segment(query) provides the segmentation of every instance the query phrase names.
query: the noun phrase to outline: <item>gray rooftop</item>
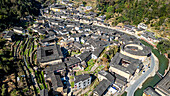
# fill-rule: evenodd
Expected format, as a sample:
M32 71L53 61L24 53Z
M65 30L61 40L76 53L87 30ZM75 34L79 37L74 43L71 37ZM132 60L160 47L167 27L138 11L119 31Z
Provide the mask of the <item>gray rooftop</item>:
M99 74L107 78L107 80L108 80L113 83L115 79L116 78L109 73L103 70L98 73Z
M94 55L98 57L99 57L102 52L103 52L104 48L105 47L100 47L96 49L92 52L93 54Z
M100 85L96 85L98 86L94 89L94 92L97 92L99 96L102 96L103 94L111 84L111 82L107 80L103 79L99 84Z
M123 77L118 74L115 74L116 79L115 80L116 83L122 86L126 85L127 81L127 79Z
M90 55L91 57L91 52L86 51L82 53L78 56L81 60L81 61L85 61Z
M160 91L168 96L170 93L170 72L168 72L166 76L154 87L156 88Z
M66 57L65 62L67 66L72 66L72 65L80 63L80 61L77 57L72 56L72 57L67 58Z
M61 80L60 75L54 75L54 73L52 73L51 77L52 87L55 91L58 87L63 87L63 84Z
M137 70L135 69L140 69L143 65L141 61L140 60L129 57L117 52L113 58L112 59L109 65L118 69L124 72L132 74Z
M148 47L144 45L141 43L140 44L140 40L139 42L131 42L121 46L122 50L134 55L142 56L146 56L151 53L151 51L150 47ZM135 44L140 46L144 49L142 50L138 49L138 47L132 46L125 46L129 44Z
M148 96L162 96L158 94L153 88L149 87L147 87L144 91L144 93Z
M77 83L81 81L88 80L86 79L90 78L90 75L88 74L83 74L75 76L75 80L74 83Z
M62 54L60 46L55 44L55 45L48 46L44 47L37 48L37 60L39 63L50 62L48 61L58 60L63 58L63 54Z
M60 64L50 65L52 66L47 66L45 69L46 72L53 72L57 70L64 70L66 68L65 63L58 63Z
M66 6L62 5L54 5L50 7L60 9L66 9Z
M40 91L40 96L48 96L48 89L43 89L41 90Z

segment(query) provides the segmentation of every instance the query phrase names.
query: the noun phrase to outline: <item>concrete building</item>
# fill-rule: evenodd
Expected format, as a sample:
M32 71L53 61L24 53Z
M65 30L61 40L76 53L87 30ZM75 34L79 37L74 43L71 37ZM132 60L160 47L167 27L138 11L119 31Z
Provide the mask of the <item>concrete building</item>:
M77 89L83 89L91 84L91 78L89 74L83 74L81 75L75 76L74 84L74 88Z
M140 23L139 25L138 23L138 28L141 29L147 30L145 29L147 29L147 25L146 25L142 23Z

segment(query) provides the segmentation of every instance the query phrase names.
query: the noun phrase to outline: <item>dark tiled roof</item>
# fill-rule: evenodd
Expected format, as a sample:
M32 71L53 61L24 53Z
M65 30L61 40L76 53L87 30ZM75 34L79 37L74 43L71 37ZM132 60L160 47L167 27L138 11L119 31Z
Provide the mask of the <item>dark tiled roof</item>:
M81 49L83 47L82 44L81 44L78 42L74 42L74 46L79 49Z
M170 72L168 72L166 76L154 87L156 88L160 91L168 96L170 93Z
M96 49L94 49L96 50L92 52L93 54L94 55L98 57L99 57L99 55L103 52L104 48L105 47L100 47Z
M40 41L42 42L45 43L43 42L48 42L55 41L57 39L54 37L50 37L46 38Z
M132 41L140 41L134 36L130 36L126 34L124 34L124 36L123 34L119 40L124 42L127 43L131 42Z
M60 77L60 75L56 75L57 85L59 87L64 87Z
M48 72L52 71L53 72L57 70L64 70L66 68L65 63L58 63L60 64L50 65L52 66L47 66L45 69L46 72Z
M75 83L86 80L91 77L90 76L89 74L80 74L82 75L75 76L75 82L74 80Z
M118 69L127 73L133 74L136 70L137 69L139 68L140 69L143 65L141 61L137 59L132 59L134 58L129 57L117 52L113 58L112 59L109 65L114 67ZM123 60L128 61L130 64L126 67L122 66L121 62L123 62Z
M40 96L48 96L48 89L43 89L41 90L40 91Z
M86 51L82 53L78 56L81 60L81 61L85 61L89 56L91 56L92 53L88 51Z
M99 74L107 78L107 80L108 80L113 83L115 79L116 78L109 73L103 70L99 72Z
M37 48L37 61L42 63L51 61L56 60L63 58L63 53L62 55L61 49L59 45L53 45L49 46ZM47 56L46 51L47 50L52 50L53 52L51 55Z
M149 87L147 87L144 91L144 93L148 96L162 96L158 94L153 88Z
M62 5L54 5L50 7L60 9L66 9L66 6Z
M139 42L134 42L128 43L125 45L123 45L121 46L122 50L134 55L143 56L147 56L150 52L151 54L151 48L146 46L141 43L140 44L140 40ZM129 44L135 44L142 47L143 49L144 50L138 49L138 47L132 46L125 46ZM136 50L133 50L134 49Z
M54 73L52 73L51 77L52 87L55 91L58 87L63 87L63 84L61 80L60 75L54 75Z
M109 81L104 79L98 84L100 85L96 85L98 86L94 89L94 92L97 92L99 96L102 96L103 94L107 89L110 85L112 83Z
M127 82L127 79L123 77L118 74L115 74L116 80L114 81L120 85L124 86Z
M65 61L65 62L67 66L71 66L75 64L80 63L80 60L76 57L73 56L73 57L66 58Z
M88 45L94 46L92 47L96 48L107 45L107 42L105 42L100 40L90 39L92 38L89 39L85 42L90 44Z
M136 26L128 25L124 25L124 27L133 28Z

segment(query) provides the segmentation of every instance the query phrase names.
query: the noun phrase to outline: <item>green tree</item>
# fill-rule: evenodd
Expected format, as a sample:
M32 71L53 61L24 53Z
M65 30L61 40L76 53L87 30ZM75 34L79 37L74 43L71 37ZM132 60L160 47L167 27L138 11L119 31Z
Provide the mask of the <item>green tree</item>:
M2 96L6 96L7 95L6 92L5 84L3 84L2 87L1 94Z
M114 13L114 9L115 10L113 6L109 6L107 9L107 12L110 13Z
M163 54L168 52L170 52L167 50L170 50L170 40L164 40L160 41L157 45L158 50ZM168 53L168 54L169 54L170 53Z
M87 3L84 1L82 1L82 2L85 7Z

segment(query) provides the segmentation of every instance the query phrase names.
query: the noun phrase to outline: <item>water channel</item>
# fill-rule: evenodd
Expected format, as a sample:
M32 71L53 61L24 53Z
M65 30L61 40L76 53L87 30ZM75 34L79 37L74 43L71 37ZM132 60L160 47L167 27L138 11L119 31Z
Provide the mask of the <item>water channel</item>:
M168 67L168 60L164 55L160 54L160 52L156 49L153 48L153 46L142 40L141 41L144 45L149 46L152 50L152 51L159 60L159 68L158 72L162 74L163 76L165 72L165 71ZM141 89L137 89L134 95L135 96L142 96L143 92L143 90L147 88L149 86L153 87L162 79L160 78L159 77L157 74L153 77L151 77L146 80L142 86L142 88ZM121 96L126 96L126 93L125 93Z
M158 72L162 74L162 76L165 72L165 71L168 67L168 60L164 55L160 54L160 52L156 49L152 48L154 47L152 46L146 42L145 41L141 41L144 45L149 46L152 50L152 51L159 60L159 68ZM147 88L149 86L153 87L162 79L160 78L159 77L157 74L153 77L148 78L142 86L142 88L137 90L134 95L135 96L142 96L143 92L143 90Z

